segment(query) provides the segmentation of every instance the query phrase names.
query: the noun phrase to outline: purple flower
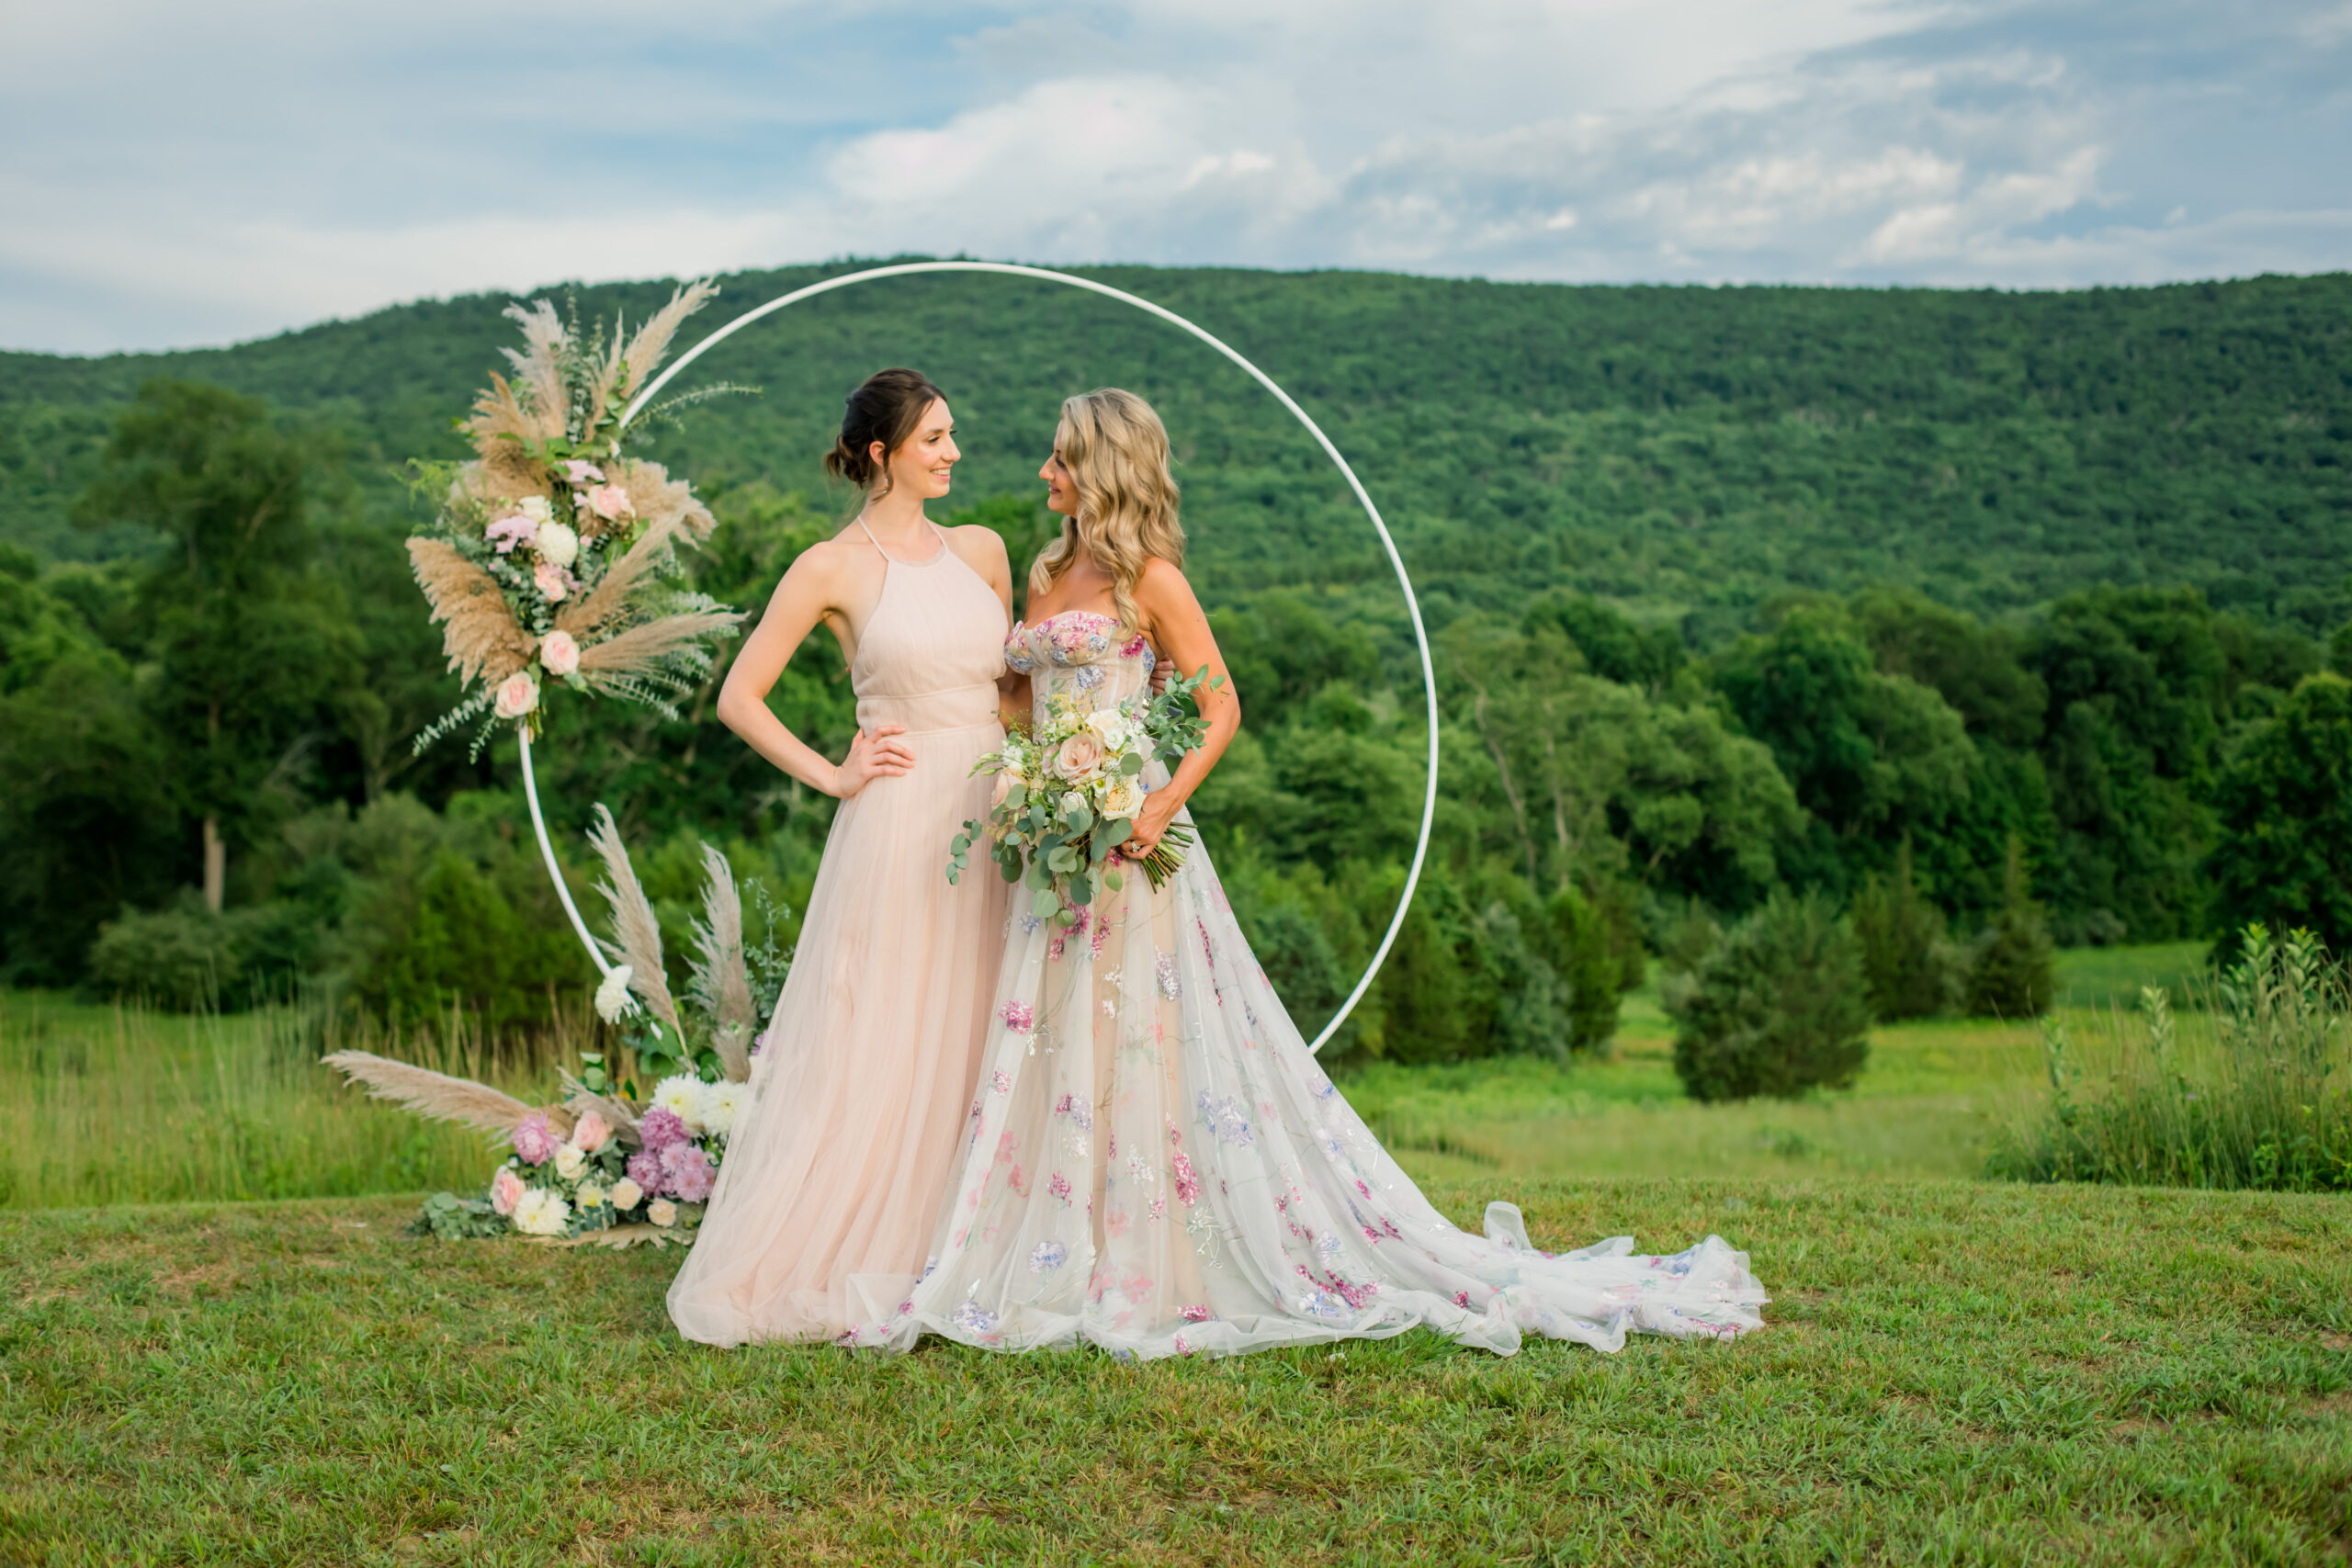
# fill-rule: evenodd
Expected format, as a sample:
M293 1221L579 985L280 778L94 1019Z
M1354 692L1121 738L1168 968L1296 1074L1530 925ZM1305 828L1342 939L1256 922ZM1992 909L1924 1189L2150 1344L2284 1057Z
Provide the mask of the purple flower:
M702 1202L710 1196L715 1178L707 1156L701 1148L687 1143L664 1147L660 1156L661 1166L667 1179L670 1192L679 1200L689 1202Z
M640 1140L646 1149L659 1152L673 1145L689 1142L689 1136L684 1122L675 1112L661 1106L648 1111L640 1120L639 1129Z
M662 1162L660 1151L646 1147L629 1157L626 1168L628 1179L636 1182L648 1197L662 1195L665 1185Z
M550 1129L546 1112L533 1111L514 1128L511 1138L515 1152L526 1164L537 1166L552 1158L560 1144Z

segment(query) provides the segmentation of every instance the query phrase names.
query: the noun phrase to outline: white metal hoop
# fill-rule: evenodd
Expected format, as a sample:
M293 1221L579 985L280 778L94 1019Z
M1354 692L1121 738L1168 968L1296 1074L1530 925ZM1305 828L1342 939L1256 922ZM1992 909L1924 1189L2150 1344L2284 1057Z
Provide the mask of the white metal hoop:
M933 273L987 273L1032 278L1069 286L1136 307L1181 329L1210 346L1257 381L1304 426L1339 468L1376 532L1396 574L1413 627L1424 681L1428 739L1427 775L1422 819L1406 883L1392 919L1368 966L1338 1011L1309 1045L1310 1054L1320 1051L1367 992L1399 933L1422 870L1432 830L1438 786L1439 737L1436 690L1430 644L1413 588L1398 550L1365 488L1330 438L1276 382L1239 353L1201 327L1158 304L1092 279L1042 268L978 261L939 261L899 264L830 277L753 308L702 339L644 388L622 412L623 429L666 383L707 351L749 324L800 301L854 285L891 277ZM563 906L601 973L611 968L565 888L540 812L532 770L528 737L524 736L521 752L526 796L538 840Z

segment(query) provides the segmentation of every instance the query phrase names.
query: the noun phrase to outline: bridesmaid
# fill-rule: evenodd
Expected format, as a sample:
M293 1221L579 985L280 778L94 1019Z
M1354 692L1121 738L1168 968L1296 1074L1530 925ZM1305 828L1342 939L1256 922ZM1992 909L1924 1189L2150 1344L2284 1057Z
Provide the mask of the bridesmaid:
M987 526L942 529L925 517L924 503L946 496L959 455L944 395L915 370L880 370L851 396L827 469L868 491L863 512L837 536L805 551L790 567L725 680L718 714L735 733L793 778L840 799L794 964L752 1071L751 1090L693 1251L667 1293L670 1314L685 1337L722 1346L768 1339L868 1341L923 1274L940 1194L951 1175L976 1077L1005 918L1004 885L993 875L944 880L944 846L966 819L986 814L992 781L969 777L973 763L1002 743L999 696L1012 587L1005 547ZM778 721L763 700L795 649L821 620L848 658L860 726L843 761L831 763Z

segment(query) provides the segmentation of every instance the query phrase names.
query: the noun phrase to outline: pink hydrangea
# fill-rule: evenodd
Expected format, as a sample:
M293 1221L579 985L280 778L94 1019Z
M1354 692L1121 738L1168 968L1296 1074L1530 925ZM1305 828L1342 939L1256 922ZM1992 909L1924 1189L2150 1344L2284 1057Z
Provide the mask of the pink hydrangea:
M714 1184L715 1174L703 1150L687 1143L663 1148L660 1157L670 1192L682 1201L701 1202L709 1197Z
M561 1142L553 1135L545 1111L533 1111L517 1123L510 1136L514 1149L527 1165L541 1165L553 1157Z
M689 1135L684 1121L673 1111L664 1107L656 1107L648 1111L640 1120L639 1130L641 1142L646 1149L659 1152L673 1145L689 1142Z
M648 1147L628 1157L626 1169L628 1179L634 1181L648 1197L662 1195L664 1186L664 1173L660 1151Z

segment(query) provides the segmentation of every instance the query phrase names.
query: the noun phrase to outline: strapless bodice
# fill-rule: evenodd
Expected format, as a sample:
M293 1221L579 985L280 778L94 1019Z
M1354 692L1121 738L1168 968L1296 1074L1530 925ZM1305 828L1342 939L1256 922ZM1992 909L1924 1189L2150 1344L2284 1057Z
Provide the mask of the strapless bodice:
M1034 713L1042 720L1056 705L1088 713L1123 704L1147 690L1156 655L1139 632L1122 638L1115 618L1090 611L1066 611L1035 624L1016 624L1004 642L1004 661L1008 668L1032 677Z

